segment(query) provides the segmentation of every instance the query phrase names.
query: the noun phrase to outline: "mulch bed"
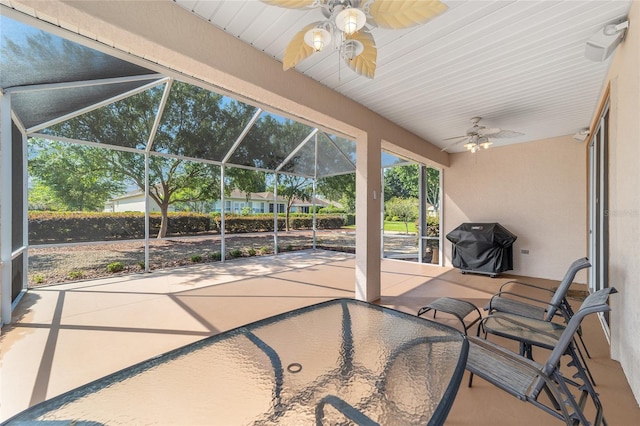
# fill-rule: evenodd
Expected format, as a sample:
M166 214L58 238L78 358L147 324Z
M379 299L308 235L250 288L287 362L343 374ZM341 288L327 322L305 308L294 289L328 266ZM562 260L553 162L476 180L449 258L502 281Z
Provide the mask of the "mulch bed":
M85 244L46 246L30 246L29 251L29 287L35 287L84 279L93 279L115 275L107 270L107 266L115 262L122 262L124 269L118 273L132 273L144 271L144 241L121 241L96 244ZM193 264L219 261L221 249L221 239L219 235L158 239L150 239L150 269L168 269ZM226 258L245 256L256 256L273 254L274 241L273 234L237 234L225 236ZM355 253L355 236L353 232L341 231L318 231L316 239L316 248ZM280 252L313 248L312 231L291 231L278 233L278 244Z

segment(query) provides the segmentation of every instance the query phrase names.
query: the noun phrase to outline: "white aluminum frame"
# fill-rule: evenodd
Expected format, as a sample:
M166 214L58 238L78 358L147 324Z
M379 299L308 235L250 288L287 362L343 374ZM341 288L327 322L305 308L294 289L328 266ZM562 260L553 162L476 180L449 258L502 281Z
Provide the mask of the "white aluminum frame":
M11 231L12 227L12 187L11 182L12 160L12 131L11 108L11 94L3 94L0 98L0 217L0 276L1 280L0 293L0 325L11 323L12 313L11 295L12 291L11 281L12 275L12 235Z

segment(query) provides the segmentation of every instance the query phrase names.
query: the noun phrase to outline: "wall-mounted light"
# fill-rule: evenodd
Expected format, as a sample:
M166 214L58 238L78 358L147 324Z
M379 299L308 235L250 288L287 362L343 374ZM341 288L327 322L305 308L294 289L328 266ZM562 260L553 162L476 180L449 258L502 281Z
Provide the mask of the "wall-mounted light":
M582 142L586 140L590 134L590 130L588 128L584 128L574 134L572 138L575 140Z
M611 24L607 25L595 34L587 41L585 49L585 56L592 61L601 62L605 60L614 52L616 48L623 40L629 25L629 21L625 20L616 24Z

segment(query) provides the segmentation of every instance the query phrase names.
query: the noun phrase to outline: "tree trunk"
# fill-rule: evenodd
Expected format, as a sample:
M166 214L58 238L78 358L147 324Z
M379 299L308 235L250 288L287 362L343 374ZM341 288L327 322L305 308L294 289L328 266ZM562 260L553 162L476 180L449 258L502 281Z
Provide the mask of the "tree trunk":
M161 211L161 223L157 238L164 238L166 235L168 227L168 208L169 206L163 203L160 207Z
M290 210L290 206L287 204L285 219L285 228L286 232L289 232L289 220Z

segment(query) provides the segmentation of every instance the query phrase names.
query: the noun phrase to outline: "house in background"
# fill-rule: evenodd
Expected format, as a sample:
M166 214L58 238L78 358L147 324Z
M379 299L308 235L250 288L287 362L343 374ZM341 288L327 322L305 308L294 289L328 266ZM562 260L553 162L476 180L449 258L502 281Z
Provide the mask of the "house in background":
M225 197L225 212L239 214L247 207L255 214L264 213L274 213L274 192L266 192L250 193L248 198L244 192L234 189L228 197ZM114 198L106 202L104 212L145 212L145 193L139 189ZM291 213L310 213L314 205L320 208L331 206L332 204L317 197L314 204L313 200L305 201L295 198L291 208ZM281 196L277 196L278 213L285 213L287 200ZM217 201L210 203L210 208L204 212L221 212L221 199ZM150 198L149 203L149 212L160 212L160 208L154 200ZM179 210L173 204L168 208L171 213Z
M104 212L145 212L145 196L144 191L138 190L131 191L107 201L105 204ZM151 197L149 200L149 212L159 212L161 211L159 206ZM174 206L169 206L169 211L174 213L175 209Z

